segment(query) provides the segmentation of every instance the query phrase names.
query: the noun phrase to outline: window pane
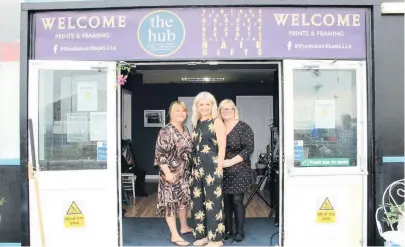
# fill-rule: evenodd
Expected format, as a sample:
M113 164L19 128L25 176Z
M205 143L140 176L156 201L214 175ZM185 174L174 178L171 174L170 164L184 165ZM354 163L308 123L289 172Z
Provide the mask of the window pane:
M107 134L106 121L107 102L106 93L106 72L100 71L64 71L42 70L39 75L39 122L39 161L44 170L60 170L95 169L106 168L106 138Z
M352 70L299 69L293 71L294 115L294 148L295 166L306 167L310 167L355 166L357 158L357 130L356 126L357 120L356 71Z

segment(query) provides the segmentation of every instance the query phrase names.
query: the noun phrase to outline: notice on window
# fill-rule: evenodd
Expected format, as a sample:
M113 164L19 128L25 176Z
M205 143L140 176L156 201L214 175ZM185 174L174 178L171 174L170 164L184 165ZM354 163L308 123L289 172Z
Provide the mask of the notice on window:
M107 116L106 112L91 112L90 115L90 140L93 141L106 141L107 139Z
M97 145L97 160L100 161L107 161L107 142L98 142Z
M335 119L335 101L333 100L316 100L315 103L315 128L320 129L334 129L335 127L336 120Z
M98 86L96 82L79 82L77 86L77 110L80 111L97 111L98 109Z
M344 166L349 166L350 164L350 160L347 158L313 158L311 159L302 159L301 162L301 166L304 167L324 167L331 166L335 167Z
M314 101L312 100L294 100L294 129L312 129L314 126Z
M68 113L67 116L67 122L66 126L67 130L67 142L73 143L78 142L87 142L88 140L88 118L87 113Z
M294 143L294 160L298 161L303 159L304 147L303 148L304 144L303 146L303 140L295 140Z

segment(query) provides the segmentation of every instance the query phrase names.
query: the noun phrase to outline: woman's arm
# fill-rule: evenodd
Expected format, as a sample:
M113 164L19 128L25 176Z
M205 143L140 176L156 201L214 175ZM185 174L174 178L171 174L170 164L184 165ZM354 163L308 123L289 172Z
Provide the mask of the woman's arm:
M253 153L254 149L254 135L253 131L249 125L245 124L244 130L242 135L241 138L241 142L243 149L240 153L233 158L228 161L226 165L228 167L239 163L243 161L248 160L250 159L250 155Z
M174 143L171 134L170 130L164 127L160 131L157 138L155 150L155 160L154 165L160 169L166 175L170 173L169 165L169 161L168 159L170 151L174 148Z
M215 118L214 126L216 134L218 145L218 166L221 170L223 167L225 158L226 144L226 133L225 126L221 119L217 118L216 120Z

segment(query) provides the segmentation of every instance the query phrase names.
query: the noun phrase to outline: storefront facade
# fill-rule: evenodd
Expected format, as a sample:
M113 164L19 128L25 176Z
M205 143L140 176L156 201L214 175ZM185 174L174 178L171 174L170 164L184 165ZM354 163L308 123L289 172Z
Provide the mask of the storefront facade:
M365 133L361 135L363 139L360 149L365 148L362 152L367 155L361 158L366 164L357 168L367 170L367 219L362 219L367 228L364 240L369 245L380 244L375 229L374 213L386 184L398 178L394 174L400 174L403 170L403 106L403 16L384 16L381 12L380 2L370 3L344 1L327 3L315 0L305 4L317 7L305 9L301 3L291 1L286 8L284 2L267 3L256 0L250 7L231 7L245 5L244 1L221 3L227 7L209 8L198 7L199 3L192 4L179 1L170 4L162 3L162 8L158 2L152 6L143 2L124 1L120 2L98 1L46 3L26 3L22 4L21 70L20 97L20 121L21 133L27 133L30 100L29 77L29 60L66 61L188 61L211 61L215 60L226 61L266 60L279 61L287 59L298 60L328 61L328 66L335 62L361 61L358 71L363 71L366 77L364 86L356 90L364 92ZM215 22L211 15L220 15L225 20L228 13L241 10L253 15L245 18L246 23L251 21L263 27L251 35L246 27L240 34L246 36L253 35L261 38L259 40L245 41L242 46L239 42L209 42L208 38L213 38L214 33L204 33L204 19L211 23ZM29 219L32 212L28 212L28 186L25 182L28 176L28 139L26 134L20 136L20 160L22 192L21 211L16 207L15 213L21 213L21 229L14 229L16 235L21 234L21 245L28 245L30 240ZM171 46L163 51L150 43L150 38L158 38L170 40ZM172 32L161 32L164 25L179 27ZM77 29L93 30L75 37ZM295 65L286 61L285 66L292 73ZM148 34L149 41L140 39L139 32ZM218 3L207 1L203 6L218 6ZM188 37L197 28L203 32ZM153 33L151 27L160 29L159 33ZM193 49L197 42L201 43L201 48ZM155 7L159 17L149 7ZM283 80L289 80L286 72ZM99 40L108 40L109 45ZM121 42L116 41L117 37L121 37ZM67 10L68 14L58 11ZM229 23L237 21L228 19ZM76 12L85 9L85 12Z

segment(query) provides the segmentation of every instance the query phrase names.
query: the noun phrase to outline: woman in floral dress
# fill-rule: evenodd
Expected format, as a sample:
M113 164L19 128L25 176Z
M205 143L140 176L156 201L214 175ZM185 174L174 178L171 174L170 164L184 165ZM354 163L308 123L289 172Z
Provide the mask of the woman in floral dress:
M165 217L171 233L171 242L179 246L186 246L190 243L185 241L180 235L177 229L176 222L176 215L179 215L181 225L180 234L186 234L191 233L192 229L187 225L187 207L190 202L189 180L190 174L189 170L190 168L192 145L190 134L186 127L183 125L187 115L186 105L182 102L174 101L169 108L170 119L170 123L163 127L160 131L156 142L155 159L155 164L159 169L160 178L159 181L157 207L157 215Z
M203 92L196 96L193 107L193 115L192 120L194 128L192 137L193 141L194 154L192 184L192 216L195 221L195 226L194 235L196 239L194 245L199 246L209 244L206 246L221 246L225 229L223 218L224 210L222 188L222 172L225 156L226 137L225 132L225 125L217 116L217 106L215 98L209 92Z

